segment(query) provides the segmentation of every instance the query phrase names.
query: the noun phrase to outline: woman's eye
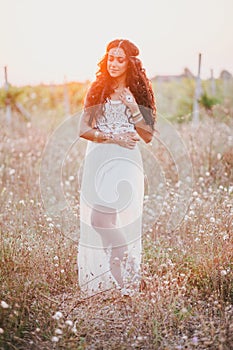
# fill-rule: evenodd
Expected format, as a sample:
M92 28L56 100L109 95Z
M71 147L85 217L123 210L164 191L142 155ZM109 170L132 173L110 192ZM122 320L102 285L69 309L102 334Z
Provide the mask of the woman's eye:
M121 63L125 62L124 61L124 59L122 58L118 58L118 62Z

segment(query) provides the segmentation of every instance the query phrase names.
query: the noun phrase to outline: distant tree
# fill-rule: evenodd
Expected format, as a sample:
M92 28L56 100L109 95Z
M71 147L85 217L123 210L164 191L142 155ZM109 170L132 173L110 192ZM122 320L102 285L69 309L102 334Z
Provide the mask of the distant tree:
M0 106L2 107L6 107L7 105L11 105L13 108L17 102L19 102L22 92L23 94L23 89L21 88L14 87L10 85L8 90L5 90L3 87L0 91Z

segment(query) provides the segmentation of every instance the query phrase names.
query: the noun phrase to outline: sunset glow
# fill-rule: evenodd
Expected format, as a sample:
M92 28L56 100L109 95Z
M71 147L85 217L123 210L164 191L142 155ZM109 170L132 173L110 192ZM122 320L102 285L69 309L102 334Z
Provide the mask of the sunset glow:
M134 42L140 49L140 57L147 72L150 77L162 74L180 74L187 66L195 75L197 71L198 52L203 54L201 76L205 78L210 76L210 69L214 69L214 76L218 77L222 69L226 69L233 73L233 24L232 20L233 4L232 0L207 0L203 1L171 0L148 0L142 1L134 0L110 2L105 0L96 1L62 0L0 0L1 13L0 18L0 83L2 87L4 80L3 67L7 64L9 73L9 81L15 85L46 83L60 83L64 81L82 81L94 78L98 62L103 55L108 42L116 38L125 38Z

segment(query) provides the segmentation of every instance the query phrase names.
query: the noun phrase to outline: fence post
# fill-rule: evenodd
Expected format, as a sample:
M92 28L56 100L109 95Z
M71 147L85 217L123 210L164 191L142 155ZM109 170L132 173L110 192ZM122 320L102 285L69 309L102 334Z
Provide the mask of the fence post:
M200 77L201 61L201 53L199 53L198 68L198 74L196 78L196 83L194 100L193 105L193 115L192 122L195 127L199 124L199 105L198 101L201 95L201 81Z
M5 102L6 104L6 120L7 124L10 124L11 122L11 102L9 97L7 97ZM8 76L7 71L7 66L4 66L4 75L5 81L4 88L6 92L9 90Z

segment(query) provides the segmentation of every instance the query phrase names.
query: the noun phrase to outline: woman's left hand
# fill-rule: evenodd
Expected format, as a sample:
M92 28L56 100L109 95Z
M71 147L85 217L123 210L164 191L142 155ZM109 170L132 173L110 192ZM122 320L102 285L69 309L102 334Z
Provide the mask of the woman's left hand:
M124 88L120 95L119 96L120 99L131 111L133 113L138 110L138 106L136 101L133 95L129 89L130 88Z

